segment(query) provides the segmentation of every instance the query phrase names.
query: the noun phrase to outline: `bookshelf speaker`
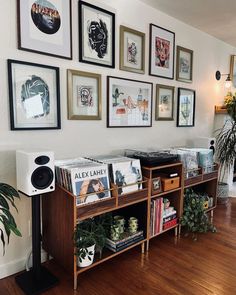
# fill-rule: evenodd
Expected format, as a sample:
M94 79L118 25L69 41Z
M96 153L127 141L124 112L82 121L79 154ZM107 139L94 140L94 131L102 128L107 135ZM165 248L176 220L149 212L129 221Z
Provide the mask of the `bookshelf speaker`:
M215 145L216 139L213 137L196 137L193 141L194 148L195 147L204 148L208 148L213 150L213 156L215 153Z
M55 188L54 158L54 153L50 151L25 151L21 150L16 152L16 163L17 185L17 189L24 194L28 196L32 196L41 194L53 191Z

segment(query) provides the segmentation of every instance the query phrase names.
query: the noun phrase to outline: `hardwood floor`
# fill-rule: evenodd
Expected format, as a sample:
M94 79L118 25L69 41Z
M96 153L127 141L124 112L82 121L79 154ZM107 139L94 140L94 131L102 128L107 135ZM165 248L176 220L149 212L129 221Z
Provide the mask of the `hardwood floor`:
M138 247L111 260L80 275L79 280L79 286L77 291L73 291L73 279L69 276L58 266L51 261L48 266L53 273L60 278L60 284L56 287L44 293L46 295L68 295L72 294L87 295L138 295L142 294L153 295L214 295L236 295L236 198L231 198L230 202L227 206L221 205L215 210L214 223L219 231L216 233L211 233L203 234L198 236L198 241L194 242L190 237L182 237L178 239L174 238L173 232L164 234L150 241L150 251L144 255L140 254L140 248ZM23 294L14 281L14 275L13 276L0 280L0 295L21 295Z

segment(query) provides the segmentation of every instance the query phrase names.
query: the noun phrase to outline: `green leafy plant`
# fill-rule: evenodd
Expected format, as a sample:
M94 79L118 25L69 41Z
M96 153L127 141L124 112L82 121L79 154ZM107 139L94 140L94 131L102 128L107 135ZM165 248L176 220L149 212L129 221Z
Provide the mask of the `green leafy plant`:
M210 231L215 232L216 232L216 228L210 223L207 215L204 209L204 205L205 199L203 196L199 195L192 190L186 190L184 198L184 210L183 215L181 218L181 225L185 227L187 231L187 233L192 233L193 235L194 240L197 240L197 233L202 233Z
M105 230L102 225L103 224L98 223L93 219L91 218L77 224L74 233L74 241L76 249L75 254L77 256L78 256L80 263L88 254L88 259L91 260L90 254L91 255L94 253L90 252L89 253L88 247L95 245L99 250L100 251L102 250L105 244L106 235Z
M15 198L20 198L19 194L18 193L14 188L9 185L5 183L0 183L0 225L2 224L3 225L2 229L0 226L0 236L2 242L3 248L3 256L5 253L5 243L6 245L5 234L7 237L7 242L9 245L9 239L12 231L16 236L21 236L21 234L17 227L15 220L10 211L10 205L15 208L16 211L18 212L17 208L15 204Z

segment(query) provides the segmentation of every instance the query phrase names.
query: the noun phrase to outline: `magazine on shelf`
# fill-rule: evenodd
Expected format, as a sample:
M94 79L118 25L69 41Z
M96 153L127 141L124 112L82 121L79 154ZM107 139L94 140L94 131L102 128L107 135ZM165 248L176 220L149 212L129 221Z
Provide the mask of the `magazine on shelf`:
M133 235L129 237L131 238L126 239L122 242L123 241L118 241L118 243L113 243L114 241L107 239L105 246L110 250L114 252L117 252L122 250L144 239L143 234L143 232L139 232L137 235Z

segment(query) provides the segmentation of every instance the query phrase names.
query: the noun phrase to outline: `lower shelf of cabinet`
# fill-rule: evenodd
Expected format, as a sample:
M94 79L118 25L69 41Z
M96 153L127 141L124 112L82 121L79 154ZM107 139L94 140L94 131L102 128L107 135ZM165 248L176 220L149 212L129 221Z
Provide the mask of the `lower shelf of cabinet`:
M115 253L107 249L104 249L102 254L102 258L95 258L94 262L90 266L82 268L78 268L77 273L77 275L102 263L124 252L129 250L130 249L142 244L148 240L146 239L144 239L136 243L131 245L124 249L118 252L115 252Z
M163 233L175 228L179 226L179 223L178 223L173 226L161 231L161 232L150 237L150 239L151 239L160 235Z

